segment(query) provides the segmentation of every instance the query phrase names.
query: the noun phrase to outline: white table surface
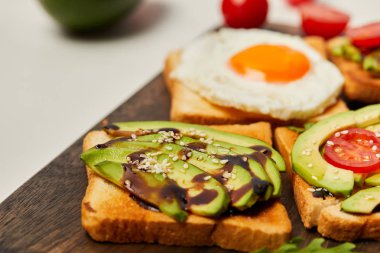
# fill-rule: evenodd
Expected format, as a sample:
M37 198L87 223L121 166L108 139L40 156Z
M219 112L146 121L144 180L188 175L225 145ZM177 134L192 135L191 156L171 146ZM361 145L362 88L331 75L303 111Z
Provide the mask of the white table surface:
M0 202L8 196L73 142L160 72L166 54L171 50L179 47L203 32L222 23L218 0L145 0L134 14L124 21L118 33L98 39L83 39L75 38L64 33L41 8L37 0L0 0L2 12L0 16L0 141ZM357 25L376 20L380 4L380 0L325 0L340 7L353 15L351 24ZM294 10L286 6L282 0L271 0L271 10L268 21L297 25L299 20Z

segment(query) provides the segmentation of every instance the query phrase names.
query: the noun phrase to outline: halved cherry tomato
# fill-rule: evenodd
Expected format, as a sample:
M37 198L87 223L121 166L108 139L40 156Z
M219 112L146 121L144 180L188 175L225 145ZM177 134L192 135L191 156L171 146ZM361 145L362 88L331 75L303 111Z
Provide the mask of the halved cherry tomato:
M288 3L293 6L298 6L302 4L308 3L313 1L315 0L287 0Z
M354 128L334 133L336 134L327 140L324 151L324 157L326 161L335 166L344 169L351 170L357 173L366 173L374 171L380 168L380 139L374 132L358 128Z
M309 35L315 35L320 36L326 39L334 37L338 35L343 32L347 25L350 19L348 15L344 13L326 5L317 3L308 3L300 6L300 10L302 19L302 27L305 33Z
M351 40L354 45L358 47L369 48L376 47L380 47L380 22L376 22L378 23L373 23L363 26L355 28L348 29L346 33L347 35Z
M268 0L223 0L222 5L222 10L224 17L225 22L227 26L235 28L252 28L261 26L265 21L267 16L268 10Z

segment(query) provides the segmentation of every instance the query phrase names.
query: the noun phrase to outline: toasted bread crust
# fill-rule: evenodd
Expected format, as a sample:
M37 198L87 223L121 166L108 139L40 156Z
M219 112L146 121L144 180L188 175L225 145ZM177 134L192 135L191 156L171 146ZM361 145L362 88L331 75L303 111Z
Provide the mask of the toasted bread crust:
M171 95L171 109L170 114L171 120L183 122L203 124L245 124L260 121L267 121L277 125L303 125L305 121L296 120L288 121L279 120L263 114L246 112L232 108L221 106L211 103L183 85L182 85L180 81L170 77L170 74L175 67L179 64L181 57L181 51L175 51L170 53L166 59L163 75L164 75L165 82ZM305 42L315 49L324 57L326 57L326 50L325 41L319 37L312 36L310 37L305 37ZM326 110L339 110L344 103L339 101ZM314 121L318 120L319 115L311 118L310 121Z
M168 245L195 246L205 246L216 245L225 248L243 251L249 251L264 247L271 249L277 248L289 238L291 231L291 224L283 205L278 202L269 203L262 210L251 215L229 217L217 219L212 219L194 215L190 215L185 223L178 223L164 214L145 209L132 200L128 192L103 179L87 167L88 179L88 185L85 196L82 202L82 225L92 238L97 241L104 241L122 243L135 243L139 242L158 243ZM271 141L270 123L258 123L247 126L231 125L219 126L215 128L233 132L243 132L250 136L259 138L267 142ZM111 138L104 131L94 131L87 134L84 140L83 149L87 150L97 144L105 142Z
M303 223L306 228L310 228L317 226L318 232L323 236L339 241L351 241L362 238L380 240L380 213L375 213L368 215L356 215L343 212L340 208L340 200L334 197L318 198L313 197L312 192L308 191L311 186L292 170L290 160L290 156L291 150L298 135L294 132L284 127L280 127L275 130L275 140L276 146L286 161L288 175L293 178L292 183L295 200L298 209Z
M341 71L345 79L344 92L347 97L351 100L356 100L361 101L367 103L375 103L380 102L380 78L376 78L372 76L366 71L361 67L361 65L355 62L347 60L342 57L333 56L330 52L332 50L328 50L328 56ZM328 49L332 48L336 42L343 38L335 38L328 41L327 45Z

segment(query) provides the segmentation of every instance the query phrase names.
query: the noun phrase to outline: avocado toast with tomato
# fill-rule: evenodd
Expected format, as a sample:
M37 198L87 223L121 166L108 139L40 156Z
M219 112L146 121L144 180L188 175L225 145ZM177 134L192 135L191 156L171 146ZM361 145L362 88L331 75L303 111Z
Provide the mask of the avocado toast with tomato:
M172 122L125 122L111 124L100 131L90 132L84 139L84 152L80 157L86 164L89 181L87 191L82 203L82 225L94 240L100 241L121 242L156 242L169 245L194 246L217 245L223 248L248 251L265 247L275 249L287 240L291 231L291 225L285 209L277 200L281 192L281 183L279 171L285 169L285 164L279 153L270 147L270 125L266 123L258 123L249 125L217 126L223 130L249 133L250 137L226 132L203 126ZM262 141L251 137L267 136Z
M380 240L380 214L376 208L380 202L380 186L379 182L380 164L380 104L365 107L356 111L349 111L337 114L319 122L300 134L288 128L276 128L275 135L277 147L286 160L288 173L292 179L293 189L296 203L303 222L306 228L317 226L318 232L324 236L340 241L350 241L361 238Z

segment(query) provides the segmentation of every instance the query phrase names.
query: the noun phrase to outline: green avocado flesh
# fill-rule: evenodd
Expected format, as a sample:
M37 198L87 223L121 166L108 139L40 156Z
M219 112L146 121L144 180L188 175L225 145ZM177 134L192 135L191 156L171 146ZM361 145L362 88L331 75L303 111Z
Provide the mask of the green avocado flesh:
M188 212L203 216L214 217L223 213L230 207L242 210L249 208L257 202L280 196L281 189L281 179L276 158L282 164L283 160L273 149L262 141L238 135L229 135L223 139L222 131L218 131L212 136L204 130L209 128L195 125L189 125L171 122L156 122L152 125L148 122L146 126L141 122L131 122L139 125L129 128L122 128L115 124L105 128L108 133L117 137L105 143L97 145L82 154L81 158L86 164L90 168L99 175L130 192L136 198L157 208L164 213L178 221L185 221ZM241 138L246 146L238 146L239 141L233 138Z
M311 185L325 188L333 194L347 196L352 193L354 186L354 182L363 182L363 175L359 174L355 174L351 171L338 168L325 161L321 153L321 148L328 138L332 136L335 132L351 128L367 128L380 123L380 104L368 106L356 111L350 111L338 114L321 121L317 123L299 136L294 145L291 155L293 169L305 180Z
M380 186L380 174L376 174L371 176L370 176L365 179L365 184L369 186Z
M372 213L375 208L380 204L380 187L371 187L373 188L369 188L356 192L355 194L343 201L341 207L343 211L353 213L368 214Z
M134 122L122 122L114 123L113 125L119 127L118 131L135 131L139 129L158 129L170 127L180 130L181 132L186 131L193 129L198 130L204 133L209 137L217 140L245 147L260 146L266 147L272 151L271 156L278 168L281 172L285 172L286 168L284 160L279 153L266 143L260 140L246 136L241 135L232 133L225 132L208 127L199 125L184 123L177 122L157 121L138 121Z

